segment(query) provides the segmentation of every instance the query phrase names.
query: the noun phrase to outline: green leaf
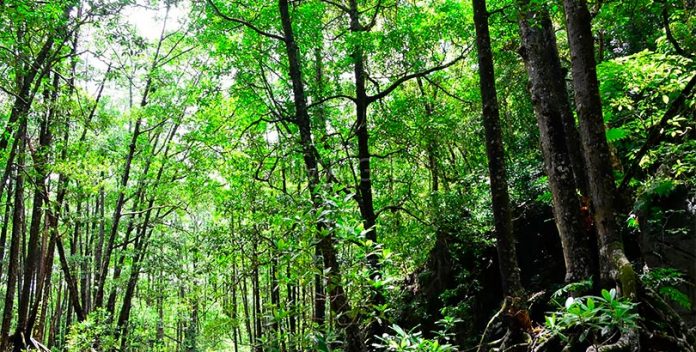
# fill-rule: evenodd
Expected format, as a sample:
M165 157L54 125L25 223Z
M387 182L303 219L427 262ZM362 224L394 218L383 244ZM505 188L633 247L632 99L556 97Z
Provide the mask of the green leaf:
M602 289L601 294L603 298L607 301L611 301L612 300L612 296L609 291L605 290L607 289Z
M611 128L606 131L606 137L609 143L610 142L614 142L622 140L628 137L629 133L625 129L619 128Z
M590 296L587 300L587 306L589 310L594 310L595 306L595 302L593 298L591 297Z

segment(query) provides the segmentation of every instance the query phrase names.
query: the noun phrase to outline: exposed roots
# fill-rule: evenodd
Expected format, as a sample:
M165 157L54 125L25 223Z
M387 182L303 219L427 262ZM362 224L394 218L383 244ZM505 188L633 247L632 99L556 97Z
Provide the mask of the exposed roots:
M500 318L503 313L506 309L508 304L508 299L507 296L504 300L500 310L490 319L485 328L478 345L477 352L481 352L484 345L485 340L487 337L489 333L489 331L494 322Z
M513 337L509 328L504 337L488 343L484 342L489 336L489 330L496 320L510 318L510 301L505 301L500 311L496 313L486 327L486 331L478 346L478 351L502 351L553 352L564 351L607 352L644 352L667 351L696 352L696 328L688 326L678 313L656 291L640 286L633 301L639 304L636 309L641 318L638 322L638 326L621 332L617 330L613 336L607 336L603 342L596 342L592 345L587 336L583 336L584 329L581 325L572 331L564 331L564 335L559 335L539 325L532 330L532 337L524 333L525 329L518 329L518 335ZM525 334L528 338L525 342L522 338Z
M621 335L618 341L614 342L614 343L601 346L591 346L587 348L586 352L636 352L640 351L639 335L636 329L633 329Z

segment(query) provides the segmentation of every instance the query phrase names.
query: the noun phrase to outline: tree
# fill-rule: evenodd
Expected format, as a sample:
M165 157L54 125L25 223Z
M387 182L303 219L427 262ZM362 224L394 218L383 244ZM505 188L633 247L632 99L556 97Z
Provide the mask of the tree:
M486 138L486 147L488 159L489 176L495 226L497 252L503 287L505 294L512 297L522 297L523 289L520 279L520 271L517 261L515 242L507 183L505 155L501 132L499 110L495 85L494 67L488 25L488 13L485 0L473 0L473 7L476 36L483 115Z
M619 282L625 295L633 297L637 292L637 277L623 250L623 244L619 229L615 182L611 162L611 155L606 136L595 63L593 38L591 28L591 17L585 0L564 0L569 47L571 51L572 72L576 105L579 119L580 134L584 148L584 156L586 161L593 216L597 229L599 239L602 279L606 282L613 280Z
M523 0L518 2L520 10L519 26L523 45L521 50L527 69L534 108L538 123L545 166L553 199L554 215L563 247L566 270L566 282L575 282L588 278L591 274L591 257L588 235L583 229L580 213L580 206L574 174L580 172L577 168L573 168L569 152L569 148L577 148L577 144L568 143L566 130L571 128L568 124L564 127L563 116L571 116L562 77L562 73L553 28L547 12L543 9L536 9L532 3Z

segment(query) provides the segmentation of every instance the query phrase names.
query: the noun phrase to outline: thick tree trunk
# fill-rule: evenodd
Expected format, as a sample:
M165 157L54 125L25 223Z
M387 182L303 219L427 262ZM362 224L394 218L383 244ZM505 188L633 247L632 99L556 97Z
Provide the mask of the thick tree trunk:
M599 238L601 271L602 281L614 280L620 283L624 295L636 296L637 277L623 250L623 244L619 230L616 197L615 181L612 170L610 149L607 142L596 70L593 39L591 29L591 18L585 0L564 0L567 28L568 40L571 51L572 72L574 84L575 100L580 123L580 135L583 143L588 175L593 217L596 225Z
M582 225L579 200L577 194L577 187L573 172L563 120L564 114L568 114L567 94L564 85L558 82L564 80L558 55L555 36L548 13L542 9L532 9L528 0L519 0L520 16L519 23L523 45L522 54L525 60L531 88L532 100L539 127L542 149L551 192L553 197L554 215L561 239L566 267L566 281L571 282L585 279L591 276L592 260L588 236Z
M473 0L473 7L478 55L479 71L486 145L496 238L496 242L503 289L506 296L519 297L523 296L523 289L520 278L520 270L518 265L512 221L507 181L504 149L500 124L499 110L495 85L494 67L488 25L488 15L485 0Z

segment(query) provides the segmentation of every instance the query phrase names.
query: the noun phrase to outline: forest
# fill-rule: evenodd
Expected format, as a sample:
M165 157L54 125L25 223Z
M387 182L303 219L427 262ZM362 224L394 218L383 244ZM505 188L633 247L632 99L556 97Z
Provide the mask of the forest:
M297 352L301 351L540 352L696 352L696 1L683 0L0 0L0 351L166 351Z

